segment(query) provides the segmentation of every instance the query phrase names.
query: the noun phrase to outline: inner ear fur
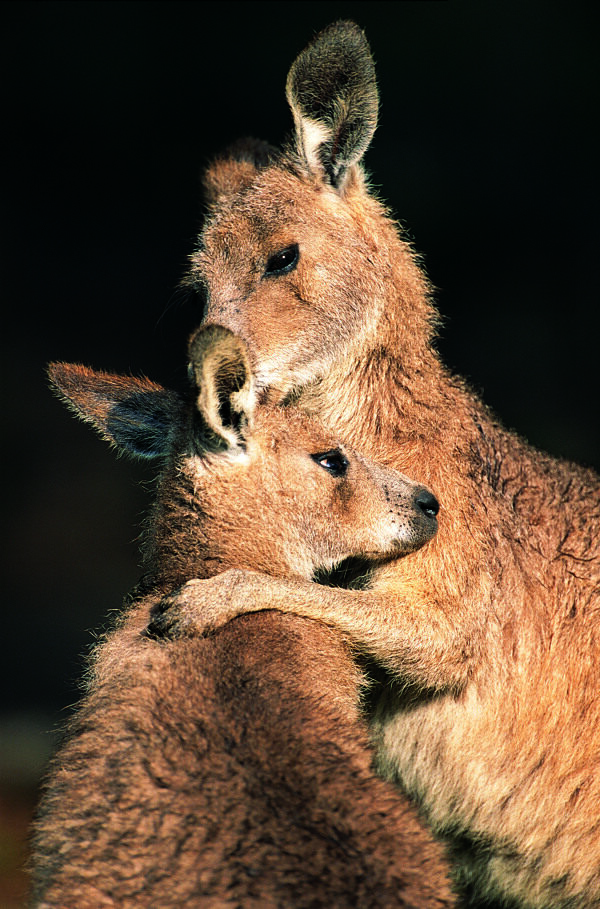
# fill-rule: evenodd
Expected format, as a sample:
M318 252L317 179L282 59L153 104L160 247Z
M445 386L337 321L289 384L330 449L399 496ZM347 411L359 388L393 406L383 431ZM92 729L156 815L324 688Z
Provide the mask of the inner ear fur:
M176 392L165 389L147 379L122 376L96 371L82 365L55 362L48 366L48 375L53 389L77 416L94 427L102 437L123 453L145 459L163 458L167 456L172 432L181 420L183 404Z
M286 95L294 117L297 151L312 172L321 172L336 189L342 189L348 169L362 158L368 147L376 128L378 112L378 96L373 58L365 35L355 23L348 21L338 21L321 32L293 63L287 78Z
M197 389L197 409L204 422L215 437L212 447L218 450L243 448L247 431L251 427L256 398L252 371L246 347L243 341L226 328L218 325L201 326L191 340L189 350L190 367Z

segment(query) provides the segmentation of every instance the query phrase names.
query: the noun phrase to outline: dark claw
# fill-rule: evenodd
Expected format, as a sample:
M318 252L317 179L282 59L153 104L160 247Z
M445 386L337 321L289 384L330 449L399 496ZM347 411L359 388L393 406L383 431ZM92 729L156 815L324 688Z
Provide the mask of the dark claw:
M163 640L168 637L170 637L170 623L164 613L154 615L150 621L145 631L145 636L157 640Z
M145 635L156 640L174 639L182 635L178 631L177 611L174 607L174 598L167 596L158 602L152 609L150 613L150 620L146 629Z

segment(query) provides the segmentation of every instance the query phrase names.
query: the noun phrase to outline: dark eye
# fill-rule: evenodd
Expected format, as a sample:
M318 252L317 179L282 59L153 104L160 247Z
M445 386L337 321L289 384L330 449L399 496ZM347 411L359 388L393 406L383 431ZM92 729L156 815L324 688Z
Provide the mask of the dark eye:
M314 461L330 473L333 477L340 477L346 474L349 464L347 458L338 450L331 450L326 452L310 455Z
M267 263L265 271L265 276L272 276L285 274L291 271L296 267L299 257L299 249L298 244L293 244L270 257Z

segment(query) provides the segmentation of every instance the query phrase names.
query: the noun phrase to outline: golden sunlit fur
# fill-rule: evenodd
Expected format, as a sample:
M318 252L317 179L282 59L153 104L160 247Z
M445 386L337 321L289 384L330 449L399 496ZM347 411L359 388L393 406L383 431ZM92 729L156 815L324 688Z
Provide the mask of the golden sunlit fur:
M370 195L359 161L374 127L376 93L366 39L353 23L338 23L326 30L294 63L287 87L297 129L292 144L279 154L268 148L258 158L256 142L215 162L207 174L207 187L217 186L188 279L206 294L206 322L224 324L246 340L260 392L272 401L299 405L360 451L429 485L441 503L438 535L426 548L379 569L371 591L343 591L279 580L238 570L218 579L188 584L172 607L172 633L213 627L233 614L269 606L328 621L388 668L395 678L374 712L372 727L381 773L397 781L421 803L434 829L453 845L460 881L480 899L515 899L522 905L551 909L600 905L600 698L597 691L600 649L600 481L593 472L545 456L502 427L471 390L440 363L433 341L436 316L417 257L381 204ZM293 261L293 267L277 269L278 261Z

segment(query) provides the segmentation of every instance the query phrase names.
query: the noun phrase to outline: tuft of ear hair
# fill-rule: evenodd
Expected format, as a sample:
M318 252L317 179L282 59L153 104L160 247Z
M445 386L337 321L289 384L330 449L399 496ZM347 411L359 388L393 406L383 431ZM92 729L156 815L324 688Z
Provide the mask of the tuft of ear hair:
M197 408L206 425L215 436L216 449L243 449L245 445L245 435L247 428L251 426L256 400L253 376L246 345L239 337L220 325L210 324L201 326L191 339L189 347L190 370L198 390Z
M144 459L162 458L167 456L172 429L180 422L183 404L178 395L148 380L97 372L81 365L54 362L49 365L48 374L53 388L60 398L82 419L93 426L105 440L116 446L120 452Z
M295 122L297 152L306 162L310 171L323 173L332 186L341 191L348 168L361 159L369 145L377 125L378 96L373 58L365 35L355 23L350 21L338 21L319 33L312 43L297 57L289 72L286 85L286 94Z
M203 185L206 200L208 204L215 204L222 198L242 190L251 183L258 171L266 167L275 160L279 153L275 148L266 142L248 136L231 144L207 169L203 177Z

